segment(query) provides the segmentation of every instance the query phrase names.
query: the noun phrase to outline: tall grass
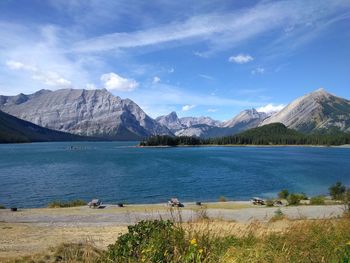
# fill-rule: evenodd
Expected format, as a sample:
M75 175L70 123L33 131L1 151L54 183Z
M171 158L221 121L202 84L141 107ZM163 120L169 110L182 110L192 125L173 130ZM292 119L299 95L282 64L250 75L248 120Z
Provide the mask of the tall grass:
M295 262L315 262L319 263L326 262L350 262L350 220L346 218L327 220L306 220L289 222L290 226L282 231L261 231L261 226L257 223L251 223L248 228L237 234L227 232L211 227L215 222L208 220L203 220L199 225L198 222L187 224L162 220L150 221L143 221L130 227L128 232L120 237L104 251L96 248L92 243L72 244L64 244L59 246L48 255L42 255L40 259L29 261L16 261L20 262L126 262L130 263L143 262L152 263L165 262L180 263L253 262L276 262L280 263ZM223 225L228 224L224 221Z
M305 222L292 225L291 227L281 233L270 233L258 238L251 238L250 242L244 242L247 237L241 238L236 245L230 248L222 258L220 262L258 262L262 263L267 262L313 262L317 263L328 262L350 262L350 221L346 219L336 220L306 221Z

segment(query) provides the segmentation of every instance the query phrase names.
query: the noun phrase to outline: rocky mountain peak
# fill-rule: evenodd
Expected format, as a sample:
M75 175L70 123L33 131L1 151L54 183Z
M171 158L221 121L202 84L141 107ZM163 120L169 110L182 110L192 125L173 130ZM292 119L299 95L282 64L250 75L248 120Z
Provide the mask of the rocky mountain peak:
M267 114L263 112L259 112L255 109L253 108L251 109L247 109L242 111L237 115L235 117L228 121L224 122L223 127L233 127L239 124L248 123L258 123L260 122L267 117Z
M329 93L324 89L322 88L296 99L279 112L266 119L261 125L264 125L275 122L281 122L289 128L295 129L304 132L310 132L318 130L322 130L337 129L343 131L350 131L350 101L335 96Z
M168 115L167 114L167 118L170 120L173 120L174 121L178 119L177 113L174 111L172 112Z

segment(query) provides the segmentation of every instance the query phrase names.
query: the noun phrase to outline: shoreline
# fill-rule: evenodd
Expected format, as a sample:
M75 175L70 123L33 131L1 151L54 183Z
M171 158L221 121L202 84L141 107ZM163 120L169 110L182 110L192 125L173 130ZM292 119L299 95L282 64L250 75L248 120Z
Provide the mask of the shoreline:
M247 145L243 144L237 145L239 144L228 144L224 145L214 144L207 144L203 145L179 145L171 146L167 145L151 146L140 146L142 145L131 146L129 147L138 148L176 148L197 147L249 147L264 148L293 147L303 147L322 148L350 148L350 144L338 145L299 145L301 144L295 145L288 144L286 145L259 145L251 144Z
M141 204L143 203L131 204L123 203L123 207L121 207L116 203L102 203L102 208L91 208L87 205L64 207L17 207L18 210L14 212L10 208L0 209L0 223L1 221L1 215L8 213L15 215L17 214L33 212L42 214L54 212L58 213L67 211L76 212L89 211L99 213L103 213L103 211L114 212L131 212L129 213L144 211L142 212L163 211L175 210L184 211L194 211L206 209L209 210L231 210L254 209L268 209L291 208L305 208L312 207L343 206L342 203L328 199L326 199L325 205L313 205L308 203L308 199L298 205L285 205L277 206L255 205L249 200L225 201L202 201L200 206L195 202L182 202L183 207L175 207L169 206L167 202L161 203L149 203Z
M238 205L239 207L243 206L248 207L258 207L262 208L267 206L263 205L261 206L253 205L251 199L231 199L227 198L226 201L214 200L196 200L186 201L180 202L185 206L181 209L187 209L198 208L207 206L208 208L219 207L228 207L232 206L234 207ZM167 201L162 202L146 203L132 203L115 201L106 203L102 202L102 206L105 206L109 208L119 208L118 204L120 203L124 204L122 208L146 208L144 209L153 208L171 208L168 204L168 198ZM48 207L52 202L59 201L66 202L63 200L54 200L42 206L34 206L30 207L5 205L6 208L0 209L0 215L1 211L10 210L11 207L15 207L19 210L23 211L27 210L56 209L77 208L82 207L88 207L87 203L86 201L86 205L77 206L59 207ZM339 205L340 203L336 201L332 200L330 196L326 194L319 194L325 197L326 205ZM309 198L306 202L302 202L297 206L313 206L307 203L312 196L309 196ZM270 199L273 200L278 199L277 197L273 198L261 196L257 196L265 201ZM201 206L196 204L197 202L201 202ZM79 198L75 200L80 200L85 201L85 200ZM2 202L0 205L4 205ZM75 201L74 199L70 201ZM277 196L277 193L274 195Z

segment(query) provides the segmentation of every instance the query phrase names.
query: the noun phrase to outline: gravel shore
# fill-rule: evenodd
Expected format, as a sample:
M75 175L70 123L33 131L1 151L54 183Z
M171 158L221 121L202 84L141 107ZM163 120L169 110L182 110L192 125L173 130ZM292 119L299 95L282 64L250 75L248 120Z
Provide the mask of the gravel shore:
M185 208L175 209L171 209L163 205L133 205L121 208L113 205L108 205L103 209L91 209L87 207L61 208L22 209L16 212L12 212L8 210L0 211L0 222L13 223L33 223L43 225L66 226L106 226L110 225L119 226L124 226L132 224L142 220L159 219L159 218L181 220L185 222L193 221L204 214L212 219L219 219L244 223L252 221L268 221L274 216L275 212L278 208L274 207L256 207L250 206L248 202L244 205L244 202L238 202L242 205L235 208L236 202L229 202L223 208L212 206L208 208L195 206L190 204L185 204ZM343 212L343 206L337 205L305 206L293 206L280 208L284 215L290 219L311 219L332 218L340 216ZM230 203L232 203L232 208L230 208Z

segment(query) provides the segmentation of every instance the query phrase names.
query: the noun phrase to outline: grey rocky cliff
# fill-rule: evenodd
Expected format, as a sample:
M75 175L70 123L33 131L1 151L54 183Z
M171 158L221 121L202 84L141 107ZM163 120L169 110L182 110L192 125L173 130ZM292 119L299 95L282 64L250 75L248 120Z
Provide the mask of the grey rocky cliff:
M0 96L0 109L19 118L47 128L81 135L94 136L103 136L118 139L135 139L158 134L171 135L172 133L166 128L151 118L135 103L128 99L124 100L117 96L115 96L106 90L61 89L56 91L47 91L43 90L30 95L4 96Z
M328 132L336 130L350 132L350 101L333 95L322 89L320 89L296 99L279 112L264 120L260 125L263 125L276 122L282 123L288 127L303 132L310 132L321 131Z

